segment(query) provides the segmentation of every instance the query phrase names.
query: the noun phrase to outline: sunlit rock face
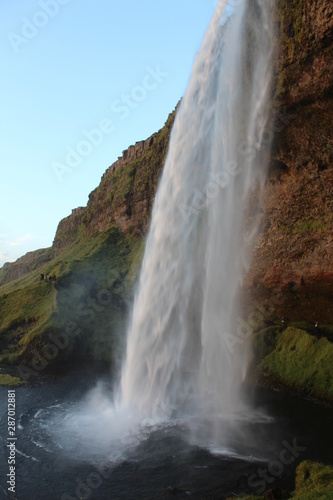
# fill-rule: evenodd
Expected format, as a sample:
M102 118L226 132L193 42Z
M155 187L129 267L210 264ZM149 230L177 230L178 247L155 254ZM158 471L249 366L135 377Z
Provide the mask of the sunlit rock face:
M332 323L333 261L333 144L332 134L333 110L332 94L333 72L332 58L333 54L333 4L329 1L304 1L290 2L279 0L277 4L277 14L278 35L281 41L276 67L273 129L275 133L274 145L268 178L263 194L261 234L258 238L252 266L245 284L246 299L245 318L259 303L267 308L267 317L311 322Z
M171 137L168 155L154 204L152 218L128 335L126 359L121 377L121 405L146 416L161 412L170 412L191 402L198 410L210 408L214 412L232 411L241 404L239 389L246 372L247 358L247 344L234 340L240 327L237 294L249 261L258 226L258 215L246 222L252 192L264 184L270 149L265 133L270 117L271 80L274 34L274 17L273 2L266 1L238 2L227 19L224 10L228 2L220 2L194 64L192 77L177 114Z

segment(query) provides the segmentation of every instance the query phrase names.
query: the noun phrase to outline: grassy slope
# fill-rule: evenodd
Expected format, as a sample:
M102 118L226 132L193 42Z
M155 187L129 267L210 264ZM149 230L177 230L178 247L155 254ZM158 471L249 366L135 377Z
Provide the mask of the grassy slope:
M119 362L126 324L127 310L142 257L144 245L143 232L149 218L158 180L167 152L171 128L175 117L175 112L169 116L165 126L155 135L153 145L140 157L110 175L106 175L97 189L93 192L82 221L78 227L66 224L57 230L56 240L58 244L53 248L35 252L0 271L0 364L35 364L45 352L45 345L50 345L50 337L58 336L75 329L75 335L71 335L67 346L58 350L58 355L47 364L55 364L65 360L88 358ZM125 205L129 220L127 230L123 232L117 224L117 212ZM55 274L58 279L52 283L39 280L41 273L48 276ZM14 280L8 280L8 274L22 276ZM140 201L144 201L144 211L141 211ZM101 221L103 229L99 229L97 221ZM132 210L134 215L131 221Z
M14 263L6 263L0 270L0 287L5 284L10 282L25 274L28 269L33 270L37 269L52 259L52 248L43 249L37 250L33 252L29 252L24 256L20 258Z
M332 401L333 399L333 343L325 337L321 337L321 331L308 333L307 331L291 326L282 332L280 327L271 327L254 335L255 366L257 374L270 384L278 384L307 396ZM330 332L325 332L327 336Z
M23 383L21 379L17 377L14 377L8 374L0 374L0 386L15 388L20 386L24 384Z
M0 304L0 341L1 353L0 362L9 364L21 362L29 364L34 356L42 351L44 345L50 342L49 335L68 331L68 325L74 323L80 330L80 335L54 362L73 355L92 357L109 360L118 357L119 339L124 330L125 324L126 301L130 299L128 295L135 276L143 247L143 239L131 235L126 235L114 226L107 232L94 235L88 238L83 237L65 249L48 263L23 277L1 287ZM47 275L55 274L58 278L54 283L40 281L40 273Z
M320 464L315 462L305 461L298 466L296 473L296 486L295 491L292 496L293 499L298 500L306 500L319 499L326 500L333 499L333 466Z

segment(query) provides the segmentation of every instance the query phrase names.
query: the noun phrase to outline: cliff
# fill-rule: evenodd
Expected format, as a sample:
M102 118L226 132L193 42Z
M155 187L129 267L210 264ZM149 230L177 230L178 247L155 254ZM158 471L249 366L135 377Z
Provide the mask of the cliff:
M53 365L69 361L74 362L83 358L111 361L116 364L121 359L128 308L131 304L133 287L141 261L145 236L147 232L153 201L166 155L176 111L169 115L163 128L145 141L141 141L124 152L121 158L108 168L102 178L99 186L90 194L87 206L74 209L71 214L59 223L52 248L29 253L14 263L5 265L0 271L0 363L32 365L34 375ZM57 354L49 360L48 349L56 350ZM56 279L40 280L42 274ZM59 348L63 341L65 348Z
M332 301L333 293L333 143L332 135L333 111L332 91L333 77L333 5L331 1L279 0L277 4L277 24L281 46L276 71L275 115L276 141L273 147L269 176L262 195L261 206L262 210L261 233L258 238L252 266L247 276L247 293L251 296L248 312L255 302L264 304L270 316L285 317L293 321L333 323ZM272 300L272 296L279 296L279 301Z
M272 151L269 175L261 200L262 215L261 232L258 238L252 266L248 273L244 292L247 297L244 315L258 302L266 304L272 317L287 317L291 320L327 323L333 322L333 311L331 307L333 292L333 174L332 166L333 150L331 127L333 120L332 88L333 74L332 40L333 10L331 1L278 0L276 14L277 38L280 42L280 51L276 60L274 108L275 140ZM87 207L74 210L72 215L60 222L55 238L53 248L58 252L76 239L79 233L89 235L106 231L115 223L124 232L137 232L142 235L146 234L153 201L167 149L175 114L169 116L164 128L145 141L141 141L132 146L105 172L98 187L90 195ZM282 304L269 304L272 293L283 295Z
M0 271L0 287L5 284L11 282L24 276L32 271L36 270L52 259L53 253L52 247L45 249L41 249L33 252L29 252L25 255L16 261L12 263L5 263Z
M80 232L86 235L106 232L114 223L125 232L137 232L142 236L146 235L150 215L159 177L166 157L171 131L174 121L176 109L168 118L163 128L146 140L138 142L134 146L130 146L117 161L108 168L102 177L100 185L89 195L89 200L86 207L73 210L71 215L60 222L54 239L53 248L58 252L72 242L76 240Z
M276 67L274 109L275 140L272 150L269 174L261 196L261 225L251 267L248 272L243 291L244 306L243 315L254 330L250 340L253 347L253 357L249 372L249 379L260 385L288 390L306 397L333 401L333 331L332 327L333 317L333 141L332 137L333 109L332 94L333 72L333 5L331 1L277 0L277 27L281 45ZM254 319L259 322L259 327L254 325Z
M255 335L256 368L262 363L266 374L286 385L301 384L303 379L295 381L283 379L283 375L274 369L272 360L280 356L278 336L289 323L297 323L320 342L320 336L329 339L325 348L330 354L333 292L333 148L331 128L333 121L332 87L333 75L332 39L333 5L330 0L277 0L276 20L277 38L280 42L276 60L272 127L275 133L268 176L260 198L260 228L251 265L247 272L242 291L244 321L251 317L274 329ZM126 310L131 301L131 291L141 261L144 238L147 233L154 198L166 155L176 111L173 111L162 129L146 140L129 147L117 161L106 170L99 185L90 195L87 206L78 208L59 223L52 248L32 253L0 270L0 362L36 364L50 336L63 335L71 324L75 334L53 359L47 359L46 366L75 358L119 359L126 321ZM40 273L57 276L57 280L51 283L39 282ZM303 334L297 329L300 350L306 352ZM294 341L286 334L286 343ZM319 329L315 330L315 322L319 322Z

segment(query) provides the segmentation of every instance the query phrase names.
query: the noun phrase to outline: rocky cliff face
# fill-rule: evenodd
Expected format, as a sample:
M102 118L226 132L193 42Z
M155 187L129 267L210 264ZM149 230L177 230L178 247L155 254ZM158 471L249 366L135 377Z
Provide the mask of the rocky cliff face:
M333 314L331 306L333 295L333 171L332 167L333 151L331 128L333 121L332 86L333 76L332 38L333 6L331 1L278 0L276 13L277 21L277 37L281 42L276 64L274 111L275 138L269 175L261 200L262 211L261 232L258 238L252 265L246 281L247 310L252 310L256 301L266 306L270 316L315 322L333 322ZM174 112L162 130L147 140L130 147L105 173L98 188L91 193L87 208L71 216L60 223L54 243L55 248L59 248L77 235L79 230L89 234L106 231L114 223L124 231L146 233L157 184L167 151L171 128L174 120ZM272 294L280 296L279 303L271 301Z
M327 323L333 322L333 149L332 129L333 115L332 87L333 81L333 5L332 1L288 0L279 0L277 4L278 29L280 33L281 49L277 66L275 103L276 113L277 132L272 154L270 173L262 197L262 226L247 283L247 291L252 298L247 305L250 310L255 300L266 305L269 314L294 320ZM279 294L279 301L271 299Z
M0 275L0 286L20 278L24 276L30 272L38 269L45 264L51 260L53 255L53 248L48 248L46 249L41 249L33 252L29 252L25 255L13 263L5 263L1 270Z
M333 297L333 147L331 130L333 119L332 88L333 74L332 59L333 3L329 0L277 0L277 37L281 42L277 56L273 106L275 139L272 147L270 169L260 200L260 230L251 266L244 282L244 315L265 310L265 316L271 320L286 318L295 321L333 323L332 301ZM62 220L59 224L52 249L34 252L0 269L0 286L5 284L0 295L0 333L11 335L14 339L9 351L20 356L18 331L22 322L35 330L26 341L22 338L20 342L29 353L37 349L33 339L34 334L39 343L50 334L50 327L59 329L59 318L64 316L73 322L73 303L78 301L80 313L85 300L96 304L99 289L105 289L110 296L117 298L115 310L119 309L127 277L140 261L142 237L147 233L154 198L168 148L171 130L176 112L169 116L164 127L150 138L130 147L104 174L98 187L90 195L88 205L74 210L70 216ZM104 308L101 314L104 331L92 320L86 337L98 344L94 336L98 331L109 332L110 317L105 313L110 308ZM39 283L39 272L58 275L57 284ZM28 278L19 282L9 283L29 273ZM92 285L81 289L88 276ZM81 315L76 320L84 332ZM45 321L52 312L60 314ZM37 322L40 326L38 332L33 325ZM116 277L112 273L112 266L117 270ZM60 304L62 296L67 299Z
M99 186L89 196L87 207L73 210L71 215L60 222L56 234L53 246L57 252L77 239L80 234L90 235L96 233L101 233L109 230L111 226L116 225L126 232L136 232L144 235L147 231L148 223L159 178L167 153L170 135L176 112L176 109L168 118L163 128L146 140L129 147L117 161L108 168L102 178Z

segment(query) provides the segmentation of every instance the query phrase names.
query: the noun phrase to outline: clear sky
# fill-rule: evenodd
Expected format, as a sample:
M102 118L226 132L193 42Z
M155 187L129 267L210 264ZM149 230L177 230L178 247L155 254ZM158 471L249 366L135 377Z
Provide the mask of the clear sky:
M12 261L29 251L51 246L59 220L71 213L72 208L86 205L89 193L97 187L104 172L129 145L146 138L162 127L167 117L184 93L190 76L193 61L216 5L217 0L171 0L160 2L149 0L14 0L0 2L0 52L2 68L0 99L1 116L0 125L1 182L0 187L0 266L7 261Z

